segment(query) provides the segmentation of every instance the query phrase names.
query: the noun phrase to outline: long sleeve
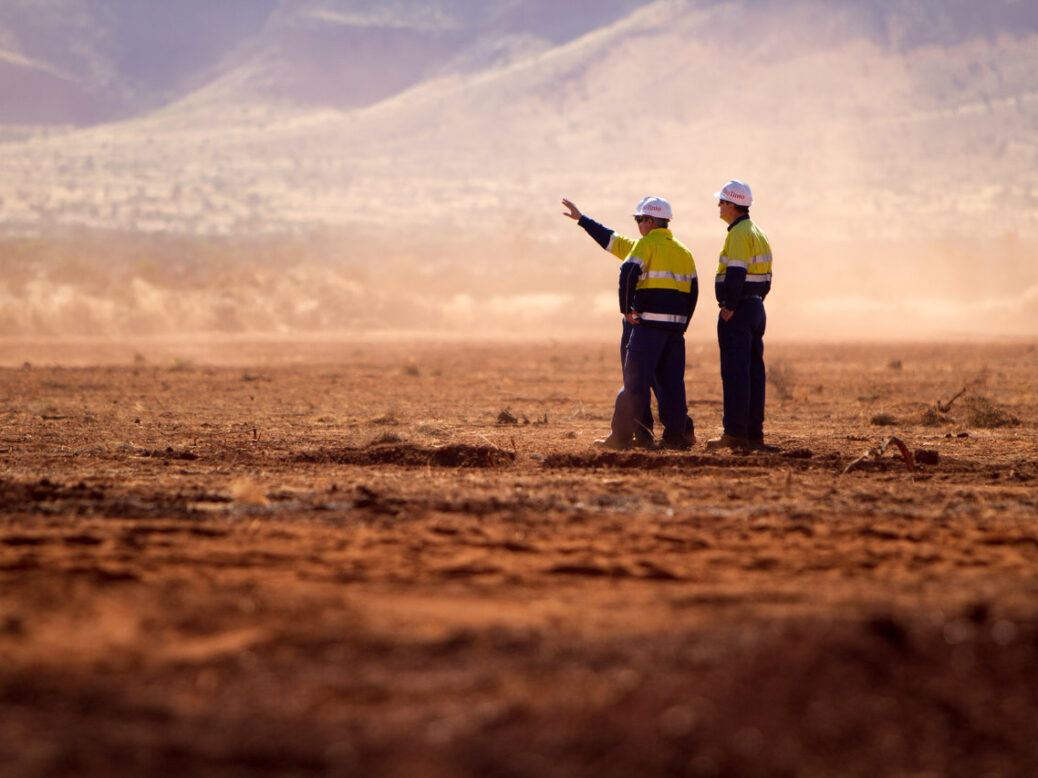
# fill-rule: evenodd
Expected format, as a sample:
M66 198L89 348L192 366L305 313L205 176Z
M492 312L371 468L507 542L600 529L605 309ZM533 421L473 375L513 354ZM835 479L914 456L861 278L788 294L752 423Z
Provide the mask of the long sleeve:
M632 310L637 283L642 272L642 264L640 260L632 258L621 264L619 282L619 298L620 312L626 315Z
M699 293L699 285L698 278L693 277L689 296L688 317L688 321L685 326L686 330L697 305Z
M608 250L609 243L613 235L613 230L610 229L583 214L578 221L578 225L582 228L604 249Z
M746 267L741 267L730 261L728 265L724 280L723 290L721 296L721 306L729 310L736 310L742 297L744 284L747 273Z
M584 229L601 247L622 261L626 258L635 244L633 240L621 235L584 215L578 220L578 225Z

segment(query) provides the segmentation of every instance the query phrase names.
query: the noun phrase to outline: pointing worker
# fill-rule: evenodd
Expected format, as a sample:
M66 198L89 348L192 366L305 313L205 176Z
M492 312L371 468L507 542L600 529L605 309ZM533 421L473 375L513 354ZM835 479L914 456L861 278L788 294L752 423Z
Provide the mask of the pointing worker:
M750 218L749 209L753 201L751 188L740 180L731 180L713 197L718 198L719 217L728 224L727 236L721 253L715 281L715 294L720 310L717 326L723 394L723 435L707 442L707 449L729 448L734 449L777 450L764 444L763 430L766 380L763 339L766 323L764 301L772 286L772 252L767 236Z
M621 235L583 214L572 201L564 198L561 202L569 211L563 214L574 220L604 249L622 261L626 258L635 244L634 240ZM653 430L654 425L650 402L636 418L634 437L634 447L654 449ZM625 316L622 321L622 334L620 344L620 361L622 369L626 356L627 345L634 325ZM659 393L658 384L654 382L652 388L659 404Z
M684 337L698 298L698 283L694 260L688 249L675 239L669 228L672 210L668 202L658 197L646 197L638 204L634 215L641 237L636 243L582 215L570 200L562 200L569 213L602 247L623 258L619 282L619 305L625 320L623 360L624 386L617 395L610 434L601 444L614 449L630 448L636 431L646 431L645 417L651 425L649 412L650 386L655 388L664 430L662 442L665 448L685 449L695 441L694 429L687 413L684 383L685 355Z

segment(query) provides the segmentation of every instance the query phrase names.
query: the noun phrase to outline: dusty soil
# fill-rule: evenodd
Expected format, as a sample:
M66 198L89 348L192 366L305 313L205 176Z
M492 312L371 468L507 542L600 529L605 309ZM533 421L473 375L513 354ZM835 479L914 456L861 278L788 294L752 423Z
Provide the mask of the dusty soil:
M296 775L419 776L1038 775L1038 353L1034 344L938 346L770 346L769 436L781 454L706 453L701 440L720 431L720 389L713 345L690 345L688 391L701 442L689 453L601 453L590 442L605 433L620 370L615 345L231 344L220 352L78 345L0 344L0 539L0 774L13 776ZM849 464L892 434L923 455L913 473L894 447L843 474ZM924 424L924 413L966 386L966 395Z

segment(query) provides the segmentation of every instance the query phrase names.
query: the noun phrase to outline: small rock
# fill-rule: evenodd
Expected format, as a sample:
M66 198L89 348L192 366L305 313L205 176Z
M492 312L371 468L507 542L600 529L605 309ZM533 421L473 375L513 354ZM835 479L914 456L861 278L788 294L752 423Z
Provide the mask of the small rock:
M915 461L920 464L929 465L934 465L938 464L940 460L940 456L938 451L931 449L917 449L915 452Z
M782 456L786 458L797 459L808 459L813 457L814 453L811 449L805 448L796 448L789 451L783 452Z

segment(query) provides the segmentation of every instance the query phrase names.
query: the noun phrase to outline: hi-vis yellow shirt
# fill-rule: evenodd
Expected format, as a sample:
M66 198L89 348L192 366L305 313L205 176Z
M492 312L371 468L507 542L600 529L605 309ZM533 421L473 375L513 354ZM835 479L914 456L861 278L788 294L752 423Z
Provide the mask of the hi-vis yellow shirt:
M639 312L643 324L681 332L686 329L698 300L699 284L694 260L690 251L673 237L669 229L655 229L637 242L623 236L582 214L577 223L603 248L622 260L619 284L619 303L621 313Z
M620 302L622 312L632 309L639 312L642 322L683 329L687 326L698 297L698 286L696 266L691 252L675 238L669 229L657 228L636 242L614 233L607 248L618 258L623 256L625 262L621 265ZM633 289L627 288L636 275L637 279Z
M740 300L752 297L764 298L770 290L772 277L772 251L767 236L748 216L742 216L730 226L720 257L715 282L715 293L717 300L723 307L734 310Z

